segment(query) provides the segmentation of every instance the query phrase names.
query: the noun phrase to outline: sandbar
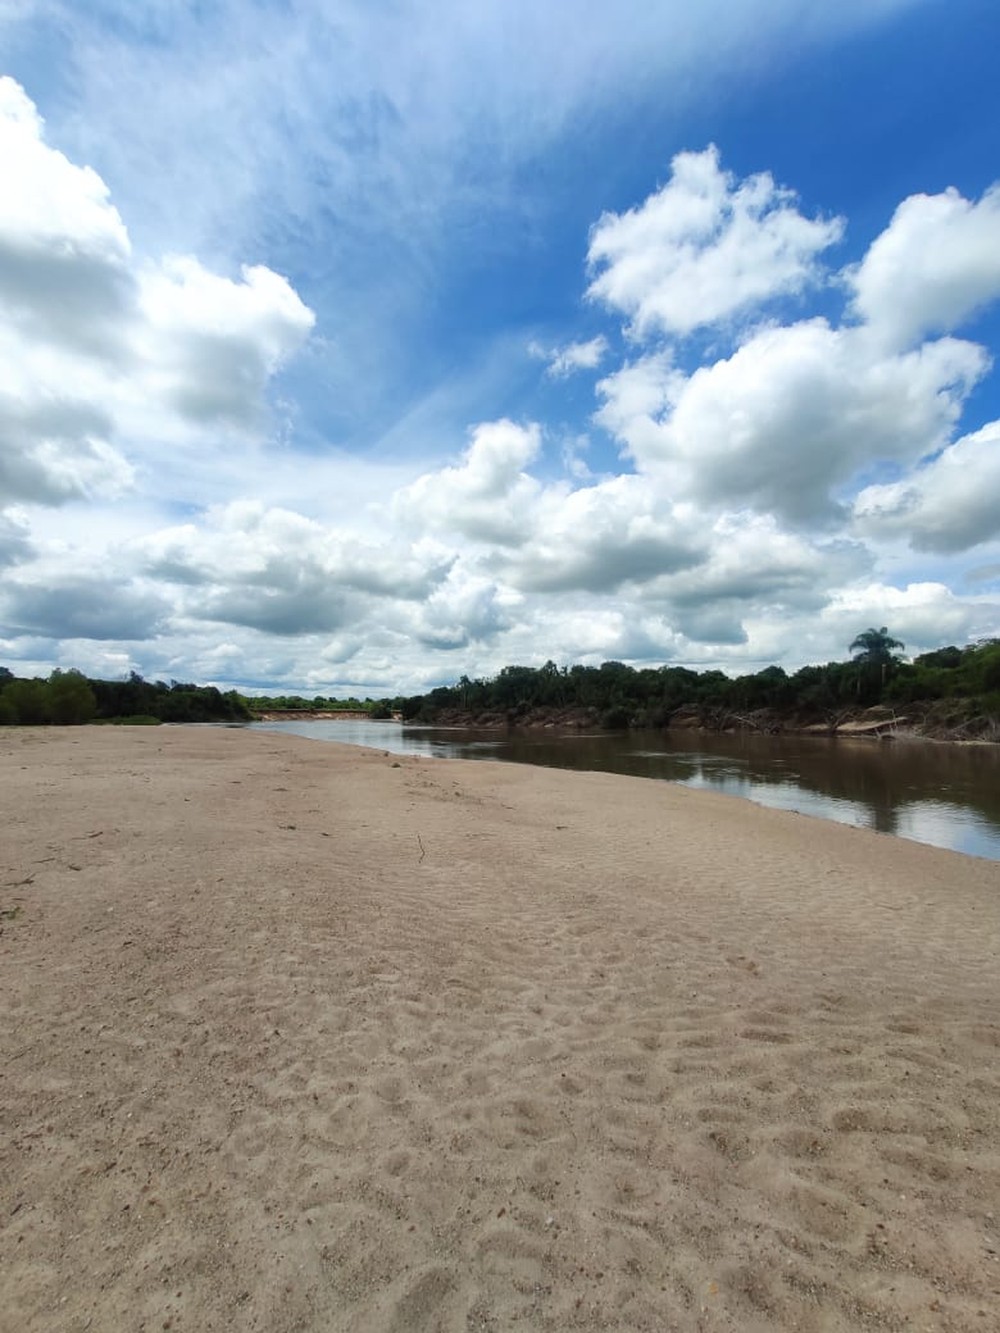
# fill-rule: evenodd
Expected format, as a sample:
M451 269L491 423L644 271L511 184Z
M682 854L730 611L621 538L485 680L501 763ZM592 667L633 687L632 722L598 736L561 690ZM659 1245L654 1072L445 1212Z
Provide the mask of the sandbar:
M1000 865L679 786L620 776L408 757L241 728L89 728L0 730L0 1329L5 1333L406 1330L764 1330L997 1329L1000 1302Z

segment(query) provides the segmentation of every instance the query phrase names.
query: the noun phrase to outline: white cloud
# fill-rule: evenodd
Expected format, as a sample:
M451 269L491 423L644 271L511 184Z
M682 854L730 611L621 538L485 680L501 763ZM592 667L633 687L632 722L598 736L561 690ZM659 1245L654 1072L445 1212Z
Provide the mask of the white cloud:
M980 308L1000 296L1000 185L995 185L973 204L952 187L939 195L913 195L899 204L889 226L873 243L861 263L849 275L856 311L885 340L895 346L907 346L928 332L950 332Z
M83 574L62 570L56 582L43 581L30 572L6 579L0 598L0 613L7 633L17 636L38 636L52 639L147 640L158 634L170 617L170 604L161 591L151 586L98 574Z
M133 292L133 281L128 267L132 251L123 221L111 203L106 185L90 168L78 166L44 143L44 126L32 102L13 79L0 76L0 177L5 182L0 194L0 290L5 320L23 336L35 336L88 353L119 344L121 320L127 315Z
M176 585L175 597L180 613L192 620L212 620L287 635L337 630L359 618L366 599L424 600L447 576L454 558L429 542L409 547L391 540L368 544L352 532L332 529L291 511L267 508L258 502L234 502L207 512L200 524L191 523L160 531L129 545L144 575Z
M75 497L118 497L132 486L135 470L109 440L114 432L113 422L97 399L63 382L61 393L59 380L26 374L24 350L3 327L0 315L0 505L23 501L57 505ZM61 358L55 357L52 366L58 370Z
M588 296L629 317L631 335L642 339L652 334L685 335L700 327L719 323L773 298L796 294L818 278L816 257L842 237L843 221L805 218L795 207L795 194L776 185L769 173L760 173L740 181L720 167L718 150L713 145L702 152L682 152L673 157L671 181L638 207L621 214L604 214L591 233L587 262L596 273L588 289Z
M472 573L458 564L451 572L447 581L439 586L413 616L411 621L413 632L419 643L435 649L463 649L474 643L491 642L513 625L512 612L517 601L494 581Z
M948 442L968 393L987 366L986 354L976 345L947 337L900 355L880 353L863 329L832 329L824 319L760 330L731 356L686 376L674 370L667 356L655 354L603 380L597 387L605 400L597 419L620 439L641 470L662 475L662 485L708 506L751 507L794 523L827 522L839 514L836 492L864 468L881 460L912 461Z
M245 434L264 425L268 381L308 334L315 318L283 278L262 266L244 268L239 282L212 273L191 256L139 261L133 255L126 229L100 178L45 144L43 122L22 89L8 77L0 80L0 282L0 505L14 501L60 504L75 497L118 497L136 483L138 461L185 440L218 447L230 432Z
M647 469L662 453L662 426L672 404L680 398L686 382L683 372L676 369L670 349L645 355L611 373L597 384L596 391L603 403L595 415L595 421L620 441L640 468Z
M391 21L369 6L345 10L335 25L319 2L255 15L226 0L209 10L119 11L122 34L145 22L159 41L73 47L88 104L50 136L102 172L76 165L50 144L30 99L10 80L0 82L0 174L20 187L0 194L0 505L19 506L0 514L0 624L12 655L186 677L411 691L452 674L490 672L511 661L632 659L730 663L842 655L859 626L887 623L911 645L974 632L994 613L983 599L956 597L931 572L896 590L885 573L903 538L920 549L951 552L997 537L996 425L953 441L969 391L989 364L983 347L926 333L953 328L998 292L995 258L983 240L996 221L995 191L973 205L954 194L908 200L850 277L854 328L822 319L760 326L761 306L824 281L821 259L843 232L765 174L737 180L711 151L678 155L670 182L632 210L603 216L590 236L590 296L654 342L601 381L599 418L630 458L617 476L592 477L577 452L585 444L565 376L614 364L604 334L548 350L549 384L524 375L567 417L550 427L493 419L473 428L464 453L440 464L461 434L436 428L441 417L514 409L508 367L523 369L524 328L505 330L503 366L470 378L456 360L415 405L361 457L268 411L277 376L310 334L315 317L283 276L242 256L294 255L289 271L323 273L326 305L343 332L335 356L371 399L386 336L415 341L403 315L379 308L379 283L433 308L452 236L444 216L489 217L491 236L512 237L519 162L560 136L585 98L592 108L662 71L665 33L724 67L746 38L762 20L756 6L633 6L630 25L604 7L572 30L573 59L550 60L569 7L446 5L446 19L405 3ZM809 29L866 20L878 6L851 3L805 16L797 0L779 0L778 10ZM692 331L722 324L736 349L698 368ZM336 398L322 361L284 379L283 392ZM56 7L76 34L92 35L83 6ZM214 36L228 24L235 42L222 69ZM484 56L474 71L453 58L468 47ZM853 494L855 531L873 544L844 540ZM209 235L215 244L193 255L187 239ZM596 442L587 459L600 472L607 462ZM343 263L352 245L368 267Z
M33 555L34 548L27 522L16 512L0 513L0 570L27 561Z
M705 556L701 515L665 502L646 478L627 474L573 489L561 480L544 486L524 469L536 458L540 445L540 428L501 421L478 426L462 464L426 474L394 496L393 511L398 517L446 542L453 540L459 561L485 570L521 593L547 593L585 590L601 595L627 584L642 584L667 572L697 564Z
M688 522L700 526L702 549L698 559L674 568L666 568L634 591L633 616L639 622L655 614L673 630L676 655L702 661L708 648L722 660L731 655L733 662L766 654L784 655L788 639L804 620L824 608L836 590L869 574L872 556L859 542L816 541L781 528L773 517L744 512L724 514L713 522L705 513L691 509ZM772 646L760 646L762 627Z
M998 607L963 601L946 585L933 581L906 584L903 588L879 583L863 583L835 592L820 617L821 625L830 632L834 642L847 644L859 626L888 624L894 636L905 643L907 653L911 655L950 642L966 642L986 630L980 627L994 622Z
M458 534L476 542L516 545L528 534L539 485L525 470L541 449L541 437L538 425L521 426L507 419L476 426L461 464L423 475L396 494L392 507L396 518L436 534Z
M24 252L69 250L117 266L129 258L130 247L125 228L116 209L110 204L106 185L91 168L74 165L63 154L44 145L44 124L31 100L20 85L9 76L0 76L0 146L6 167L18 182L17 190L5 190L0 199L0 229L7 243L20 243Z
M994 422L956 441L928 463L896 482L868 486L857 496L854 507L857 529L863 534L878 537L903 537L917 550L944 553L963 551L1000 536L1000 422Z
M504 568L507 577L520 590L547 593L583 590L596 594L607 593L627 584L641 584L670 571L698 564L706 554L698 515L678 510L660 500L644 478L625 475L565 494L553 489L543 497L536 511L534 534Z
M656 628L652 616L643 624L630 606L604 600L596 606L590 598L568 605L562 599L558 602L542 601L532 604L509 639L505 662L541 666L545 661L597 663L604 660L619 660L657 654L668 655L675 638L668 629L652 640L647 631Z
M239 283L209 272L191 257L170 257L141 273L139 290L140 323L136 339L140 353L143 390L191 421L250 427L259 424L267 382L310 332L316 319L284 278L261 266L243 267Z
M597 368L605 358L609 350L609 342L603 334L586 341L574 342L560 348L554 349L549 355L547 374L552 378L564 378L580 370L592 370Z
M674 608L688 609L717 604L740 607L743 614L751 607L754 613L780 616L817 610L827 603L831 590L868 572L872 559L860 544L833 541L816 542L781 528L772 515L725 514L714 523L706 540L706 558L694 566L657 580L648 590L650 597L668 602Z
M483 271L514 263L527 236L532 251L553 223L548 156L575 162L574 145L596 125L595 147L619 119L676 125L675 110L766 69L768 77L831 39L870 28L921 0L855 0L804 9L800 0L705 0L697 6L597 0L495 0L383 5L304 0L293 3L134 4L131 0L40 0L39 22L21 5L22 34L8 49L32 52L42 68L34 84L29 54L17 63L47 113L51 141L108 181L139 253L195 253L209 266L234 275L241 261L263 261L291 275L321 318L312 385L299 375L303 417L335 422L334 438L359 450L388 433L413 400L413 388L441 374L422 353L442 332L428 318L457 261ZM497 395L464 393L460 412L440 410L429 436L441 438L482 417L525 409ZM478 301L470 300L459 318L465 346L447 358L452 375L468 389L470 355L479 355ZM585 192L572 190L560 200L578 244L590 215L581 212ZM52 58L52 33L59 34L58 59Z
M577 434L563 439L560 445L560 457L565 473L579 483L588 482L595 478L585 458L591 444L590 437L585 434Z

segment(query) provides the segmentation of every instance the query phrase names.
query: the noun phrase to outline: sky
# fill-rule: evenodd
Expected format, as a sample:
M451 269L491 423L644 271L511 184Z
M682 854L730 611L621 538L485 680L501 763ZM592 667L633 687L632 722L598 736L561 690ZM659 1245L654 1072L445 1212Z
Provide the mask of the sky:
M190 680L250 690L383 697L495 673L506 664L631 662L744 672L844 659L858 631L884 625L914 653L1000 635L1000 370L1000 8L991 0L660 0L147 0L0 0L0 663L22 676L75 666L92 676Z

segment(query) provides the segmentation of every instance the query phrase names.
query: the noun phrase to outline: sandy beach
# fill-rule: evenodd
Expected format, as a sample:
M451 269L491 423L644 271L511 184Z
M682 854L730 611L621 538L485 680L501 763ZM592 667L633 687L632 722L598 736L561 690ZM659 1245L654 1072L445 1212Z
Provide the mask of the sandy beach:
M704 793L628 777L408 758L266 733L211 728L0 730L0 1001L0 1329L7 1333L143 1330L704 1330L995 1330L1000 1328L1000 865Z

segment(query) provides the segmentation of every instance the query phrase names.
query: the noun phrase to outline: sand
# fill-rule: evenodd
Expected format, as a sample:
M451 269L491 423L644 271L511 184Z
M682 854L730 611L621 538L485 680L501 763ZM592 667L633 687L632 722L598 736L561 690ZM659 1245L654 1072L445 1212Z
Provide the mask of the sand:
M0 1000L0 1328L6 1333L100 1330L740 1330L998 1330L1000 1320L1000 865L725 798L633 778L395 756L260 732L205 728L0 731Z

